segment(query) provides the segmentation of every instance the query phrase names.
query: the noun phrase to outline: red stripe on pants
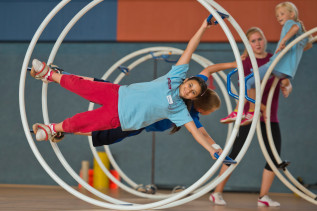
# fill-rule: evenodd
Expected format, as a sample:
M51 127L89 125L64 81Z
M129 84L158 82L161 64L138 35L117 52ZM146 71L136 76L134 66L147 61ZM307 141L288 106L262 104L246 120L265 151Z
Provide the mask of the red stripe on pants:
M115 128L120 126L120 122L118 114L118 93L120 85L109 83L93 81L86 80L80 77L73 75L63 75L59 84L64 88L90 101L101 105L101 107L93 110L80 113L77 114L72 117L65 119L62 126L64 131L72 133L77 132L82 132L82 133Z

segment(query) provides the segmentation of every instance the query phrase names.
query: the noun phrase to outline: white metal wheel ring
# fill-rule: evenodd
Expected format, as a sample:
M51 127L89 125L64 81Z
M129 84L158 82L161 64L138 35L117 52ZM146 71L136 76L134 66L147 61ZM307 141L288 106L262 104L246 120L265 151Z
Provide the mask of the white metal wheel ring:
M144 54L148 52L154 52L155 55L158 56L165 51L170 52L174 52L171 54L182 54L183 50L178 49L174 48L164 47L155 47L151 48L147 48L136 51L131 53L126 56L130 60L132 54L135 58L140 55L140 53ZM109 146L104 146L109 159L114 169L118 171L120 176L131 186L134 188L136 188L138 184L131 180L120 168L114 159L111 152ZM97 153L95 148L93 147L91 137L88 137L90 143L90 147L93 153L95 158L99 165L107 176L114 182L119 186L124 185L121 188L125 189L126 186L112 176L102 163ZM219 86L226 100L227 107L232 110L231 103L229 98L227 94L226 88L223 84L218 76L214 75L216 83L219 83ZM140 58L134 62L130 64L127 68L131 71L137 65L145 61L145 57L149 59L153 57L149 54L146 56ZM163 194L157 195L145 194L139 195L141 194L135 194L143 197L152 198L167 198L165 197L172 194ZM204 68L208 66L201 61L203 57L194 54L192 57L193 60L204 67ZM117 65L122 65L126 60L124 56L123 59L120 59L120 63L116 63L108 70L116 69ZM115 78L115 83L119 83L125 74L120 73L116 80ZM93 103L90 103L89 110L92 110L94 105ZM162 50L162 52L156 52L154 51ZM106 71L105 75L110 76ZM228 133L229 135L230 129L229 126ZM131 193L131 190L125 190ZM105 80L107 78L101 77Z
M316 198L314 198L315 194L310 192L309 190L306 190L297 183L297 181L294 181L293 176L289 172L285 172L292 182L296 184L302 191L295 187L287 180L285 178L280 172L274 164L268 153L266 148L264 142L261 130L260 121L257 126L257 134L261 149L264 156L266 160L277 177L291 190L304 199L314 204L317 204ZM286 46L279 54L274 60L267 71L263 80L261 84L261 92L263 92L267 82L273 70L276 65L280 60L289 50L292 47L298 42L316 32L317 32L317 26L298 37ZM272 91L273 86L270 91L270 95L268 97L267 105L266 113L267 111L266 129L267 135L270 145L272 151L274 156L278 161L282 161L276 150L274 143L272 134L271 129L269 124L270 122L270 113L271 113L270 109L272 101L273 96ZM277 85L277 81L275 81L275 86Z

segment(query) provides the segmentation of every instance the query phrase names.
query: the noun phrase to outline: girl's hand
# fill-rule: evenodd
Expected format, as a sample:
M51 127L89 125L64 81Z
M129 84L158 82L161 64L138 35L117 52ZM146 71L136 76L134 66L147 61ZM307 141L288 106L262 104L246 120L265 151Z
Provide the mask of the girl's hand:
M241 56L241 60L243 61L247 58L248 54L247 53L243 53Z
M232 66L232 68L237 68L237 62L235 61L230 63ZM244 61L246 59L247 55L248 54L242 54L241 56L241 60Z
M266 109L262 111L262 116L265 122L267 120Z
M283 40L282 39L280 44L275 52L276 53L277 53L284 49L286 45L286 41Z
M233 62L231 62L232 68L237 68L237 62L235 61ZM242 58L242 60L243 60L243 59Z
M207 20L206 18L203 23L204 28L209 28L213 25L217 25L213 22L216 21L216 20L213 16L210 21L211 23L210 25Z
M211 155L214 160L217 158L213 155L216 153L219 155L221 155L222 151L223 151L219 145L217 144L212 144L212 147L210 148L212 148L210 152Z
M261 104L261 113L264 120L265 122L267 119L266 110L266 106L263 104Z

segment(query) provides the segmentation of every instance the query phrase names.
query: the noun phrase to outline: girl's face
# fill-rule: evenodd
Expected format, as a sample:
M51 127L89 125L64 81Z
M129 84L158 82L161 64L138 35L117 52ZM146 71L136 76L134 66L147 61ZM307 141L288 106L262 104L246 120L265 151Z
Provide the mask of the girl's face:
M179 90L179 94L181 98L192 100L196 98L200 93L201 92L201 88L199 84L196 80L189 80L187 79L180 85Z
M276 10L276 16L277 20L282 26L284 25L286 21L291 20L294 18L294 13L289 11L284 7L278 7Z
M263 55L261 54L265 53L266 48L265 44L266 46L265 40L259 32L254 32L256 33L251 34L249 38L249 42L255 55Z

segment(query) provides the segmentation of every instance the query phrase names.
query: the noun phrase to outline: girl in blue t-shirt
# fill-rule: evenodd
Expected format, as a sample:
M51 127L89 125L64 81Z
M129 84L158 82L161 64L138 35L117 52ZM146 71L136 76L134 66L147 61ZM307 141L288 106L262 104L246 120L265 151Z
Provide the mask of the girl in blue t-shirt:
M147 132L162 132L171 129L170 134L177 132L180 128L175 126L169 119L165 119L154 123L146 127L137 130L123 131L121 127L116 128L107 130L95 131L87 133L76 133L79 135L83 135L92 136L93 146L111 145L112 144L117 143L128 137L134 136L140 134L144 130ZM208 115L215 111L219 109L221 103L220 99L218 95L215 91L208 88L204 95L196 100L189 102L187 106L190 111L190 114L196 126L205 137L210 140L211 144L215 144L215 142L211 139L209 135L202 125L199 120L199 114ZM196 76L202 78L206 82L207 82L209 75L204 73L202 73ZM88 77L84 77L85 79L93 81L108 82L100 79L92 78ZM70 74L64 72L62 74ZM60 139L61 139L65 136L63 135Z
M165 119L154 123L146 127L137 130L123 131L121 127L116 128L107 130L95 131L87 133L76 133L76 135L81 135L92 136L92 141L94 147L105 145L110 145L119 142L128 137L134 136L140 134L144 130L147 132L162 132L171 129L170 134L177 132L180 128L175 126L169 119ZM187 101L186 104L192 118L196 126L202 133L206 138L210 140L211 144L216 144L210 137L208 133L200 122L199 119L199 114L204 115L208 115L215 111L219 109L221 103L220 99L218 95L215 91L208 88L204 95L196 100L192 101ZM208 72L204 71L196 76L203 79L207 83L208 78L210 75ZM90 81L109 82L101 79L80 76L83 78ZM64 138L64 133L59 136L54 139L59 141ZM63 71L62 74L71 74Z
M60 132L83 133L114 128L121 126L124 131L135 130L145 127L163 119L169 119L178 127L184 125L200 145L201 144L210 154L214 160L214 153L221 153L221 147L213 147L209 140L198 130L187 109L184 100L193 100L198 98L204 94L207 89L206 83L198 77L186 78L189 62L200 41L203 34L210 26L205 19L202 25L188 43L187 47L176 64L167 74L153 81L122 86L116 84L104 83L86 80L80 77L73 75L63 75L54 71L45 64L34 58L32 65L31 75L39 80L52 81L92 102L102 105L101 107L93 110L77 114L59 123L46 125L42 124L34 124L33 129L36 134L37 141L49 140L54 141L55 136Z
M175 126L168 118L163 120L159 121L139 130L123 131L121 127L116 128L108 130L96 131L91 132L86 134L79 134L83 135L93 136L92 137L93 146L111 145L112 144L117 143L128 137L134 136L139 134L143 131L150 132L162 132L174 128L169 132L172 134L178 131L179 127L175 127ZM220 106L220 100L218 96L214 90L208 89L204 95L200 98L192 102L192 105L190 110L190 114L196 126L202 133L208 140L209 138L211 145L216 143L211 139L209 135L202 125L199 120L199 114L207 115L217 110Z
M301 35L306 31L302 21L298 18L298 11L296 7L293 3L289 2L282 2L275 7L275 10L277 21L283 26L278 44L275 52L268 63L264 65L259 68L260 79L262 80L264 78L265 74L274 60L278 55L285 47L288 44ZM312 47L312 44L308 42L308 38L305 38L293 46L281 59L273 69L272 74L276 77L282 79L290 79L294 78L296 72L304 50L306 50ZM251 98L255 99L255 80L253 76L252 78L248 80L247 85L248 94ZM254 111L255 105L252 103L250 103L250 108L246 115L248 118L248 122L251 123L254 115ZM281 86L287 86L288 80L281 80Z

